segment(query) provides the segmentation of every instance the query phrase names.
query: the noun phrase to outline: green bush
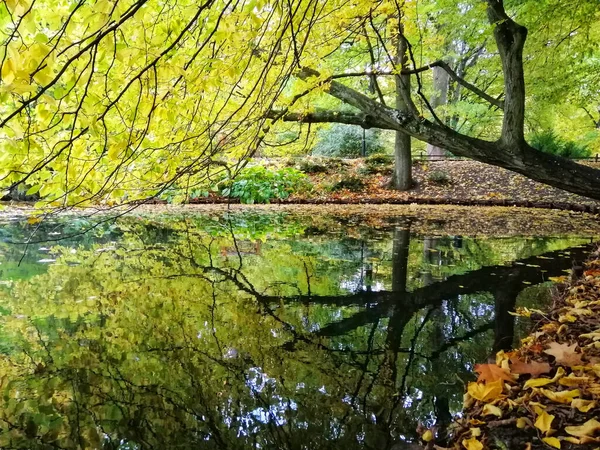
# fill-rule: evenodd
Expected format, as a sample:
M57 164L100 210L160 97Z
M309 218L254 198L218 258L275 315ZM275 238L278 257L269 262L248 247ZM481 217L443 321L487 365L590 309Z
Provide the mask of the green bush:
M334 124L329 128L319 131L317 135L317 142L312 151L312 155L348 158L356 158L362 155L363 130L358 126L339 124ZM365 132L367 154L380 153L385 150L380 131L371 129Z
M292 194L301 190L310 190L312 187L306 175L296 169L287 167L282 169L275 170L271 170L261 166L255 166L242 169L234 179L228 179L219 183L217 187L219 191L222 195L240 199L241 202L249 204L258 203L269 203L274 199L283 199L287 198Z
M343 179L331 185L329 189L331 191L338 191L346 189L353 192L357 192L361 191L365 188L365 184L363 180L358 177L352 176Z
M552 131L548 130L533 135L531 139L531 146L538 150L555 155L573 159L580 158L584 158L590 156L590 151L588 147L573 141L565 141Z
M328 173L328 166L320 162L309 159L303 159L298 163L297 168L302 172L307 174Z
M364 172L367 174L380 173L384 174L388 174L392 173L393 169L393 157L389 155L378 153L365 158L365 168Z
M439 170L435 170L431 172L428 175L427 179L431 182L436 184L443 185L451 183L451 178L449 174L447 172Z

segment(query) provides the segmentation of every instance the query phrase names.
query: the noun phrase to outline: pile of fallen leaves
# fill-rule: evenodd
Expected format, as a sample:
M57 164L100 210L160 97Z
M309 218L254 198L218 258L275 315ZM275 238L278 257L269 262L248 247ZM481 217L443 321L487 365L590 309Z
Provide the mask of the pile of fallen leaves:
M454 449L480 450L486 448L534 450L544 448L575 449L600 448L600 335L600 258L587 263L583 277L565 289L550 313L535 310L519 309L516 314L539 318L539 328L523 341L520 349L509 353L498 352L495 363L478 365L474 368L479 375L477 382L469 383L465 399L465 410L454 431Z

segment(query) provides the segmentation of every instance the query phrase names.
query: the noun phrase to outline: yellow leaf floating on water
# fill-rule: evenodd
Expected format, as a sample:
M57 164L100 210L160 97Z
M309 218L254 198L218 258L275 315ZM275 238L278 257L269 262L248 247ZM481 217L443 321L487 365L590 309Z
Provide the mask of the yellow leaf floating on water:
M547 413L548 412L544 411L540 414L539 414L535 422L534 426L545 434L547 434L551 430L551 426L555 416Z
M544 443L545 443L552 447L559 449L561 448L561 444L560 440L554 437L546 437L542 439Z
M540 389L540 392L549 399L554 402L566 404L570 404L575 397L579 397L580 393L579 389L557 392L546 389Z
M470 396L476 399L484 402L488 402L492 401L496 399L502 394L503 388L503 384L502 380L497 380L497 381L485 384L481 383L473 382L469 383L467 390Z
M467 440L466 439L462 441L462 445L468 450L482 450L484 445L475 438L473 437Z
M592 409L596 407L596 402L593 400L575 399L571 402L571 406L572 408L576 408L581 412L586 413L590 411Z
M600 422L594 419L592 419L579 426L571 426L565 427L565 431L569 434L579 437L591 437L595 431L600 430Z
M494 415L500 418L503 414L501 409L497 406L490 404L486 404L483 409L483 415Z

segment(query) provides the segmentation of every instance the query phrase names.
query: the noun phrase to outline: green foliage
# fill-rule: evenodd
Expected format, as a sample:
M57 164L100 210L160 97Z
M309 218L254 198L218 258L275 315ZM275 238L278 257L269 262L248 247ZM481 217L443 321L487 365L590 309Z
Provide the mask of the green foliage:
M368 174L378 173L389 174L393 171L393 165L394 163L392 155L377 153L372 155L365 158L365 173Z
M296 167L302 172L307 174L328 173L328 166L324 162L308 158L305 158L300 161Z
M274 199L283 199L287 198L292 194L301 190L308 190L312 187L305 174L296 169L288 167L276 170L271 170L261 166L253 166L242 169L234 179L222 181L217 187L222 195L239 198L242 203L252 204L255 203L269 203Z
M428 174L427 179L431 182L436 184L443 185L450 184L451 182L451 178L448 172L440 170L434 170Z
M553 131L551 130L547 130L542 132L534 134L531 139L531 146L543 152L572 159L590 157L590 151L588 147L574 141L564 140Z
M317 142L312 151L312 155L330 156L348 158L355 158L362 155L363 141L363 129L357 126L338 124L334 124L329 128L318 131ZM380 153L386 150L382 141L380 130L371 130L365 131L366 150L367 154Z
M328 188L332 191L348 190L352 192L357 192L362 191L365 187L365 183L361 178L353 176L349 176L336 182Z

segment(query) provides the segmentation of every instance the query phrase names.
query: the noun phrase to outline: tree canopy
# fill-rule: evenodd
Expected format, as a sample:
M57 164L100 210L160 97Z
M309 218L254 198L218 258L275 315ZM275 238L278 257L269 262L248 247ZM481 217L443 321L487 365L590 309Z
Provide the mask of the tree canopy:
M539 181L594 198L600 197L600 171L537 150L525 143L526 132L552 127L572 139L575 132L591 142L598 124L599 16L596 0L572 2L478 0L408 1L318 0L286 1L246 0L164 1L148 0L8 0L0 6L0 173L5 189L21 184L52 205L144 199L175 186L190 190L217 171L237 171L249 157L269 145L282 145L277 135L298 123L338 122L399 131L455 153L514 170ZM432 67L445 70L451 81L453 103L433 109L428 100L433 92ZM412 89L403 93L406 111L389 106L394 95L394 78L411 77ZM394 46L403 41L407 60L400 68Z

